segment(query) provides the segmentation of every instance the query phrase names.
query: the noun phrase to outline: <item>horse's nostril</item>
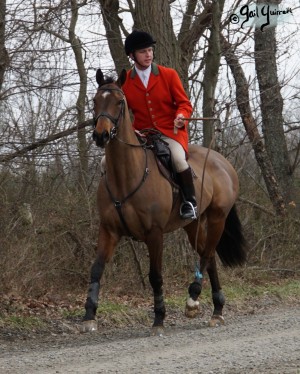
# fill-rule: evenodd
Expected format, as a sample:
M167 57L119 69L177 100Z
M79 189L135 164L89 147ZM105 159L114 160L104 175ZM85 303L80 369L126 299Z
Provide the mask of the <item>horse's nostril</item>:
M108 132L109 131L104 131L102 134L103 142L106 143L109 141L110 137L110 136Z
M105 130L100 135L95 129L92 135L93 140L95 141L97 146L104 147L108 142L110 138L109 132Z

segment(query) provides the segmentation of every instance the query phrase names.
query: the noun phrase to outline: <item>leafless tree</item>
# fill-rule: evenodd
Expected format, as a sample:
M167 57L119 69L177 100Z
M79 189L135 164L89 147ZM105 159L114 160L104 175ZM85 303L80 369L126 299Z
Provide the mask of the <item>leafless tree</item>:
M257 28L254 34L255 46L255 65L259 86L261 110L262 122L262 129L267 153L270 159L279 185L286 202L287 203L293 200L292 194L293 178L286 140L284 132L283 103L283 99L280 90L280 83L278 79L277 68L277 61L276 51L277 47L276 34L276 27L274 26L262 30ZM272 11L278 11L278 4L282 1L273 0L268 3L272 5ZM257 3L259 5L263 4L263 0L258 0Z
M8 56L7 51L5 45L5 29L6 21L5 23L6 5L6 0L0 0L0 92L1 90L5 71L8 64Z

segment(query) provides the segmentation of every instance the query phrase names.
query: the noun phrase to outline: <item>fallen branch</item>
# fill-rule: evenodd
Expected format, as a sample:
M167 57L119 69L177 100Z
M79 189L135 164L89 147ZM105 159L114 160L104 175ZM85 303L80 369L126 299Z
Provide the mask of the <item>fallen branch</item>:
M277 216L275 212L271 211L256 203L250 200L240 197L239 196L238 201L242 201L240 202L248 204L250 205L257 209L258 209L274 217L276 217ZM300 220L291 216L289 217L291 221L291 222L296 223L294 224L300 225Z
M0 162L6 162L11 160L17 157L21 157L22 156L28 152L45 145L51 142L64 137L70 135L74 132L82 129L93 124L93 120L91 119L73 127L55 134L53 134L44 139L42 139L18 150L13 153L5 155L0 156Z
M293 274L298 273L300 272L300 270L296 269L278 268L266 268L255 266L251 267L247 267L248 270L254 270L266 272L280 272L289 273Z
M250 200L240 197L239 196L238 201L244 202L242 203L246 203L272 216L276 216L276 214L272 211L271 211L268 209L267 209L260 205Z

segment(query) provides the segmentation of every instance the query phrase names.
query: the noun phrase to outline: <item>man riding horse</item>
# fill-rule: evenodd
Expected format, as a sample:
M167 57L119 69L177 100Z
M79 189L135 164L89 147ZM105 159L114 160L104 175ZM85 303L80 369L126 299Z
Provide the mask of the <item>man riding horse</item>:
M191 116L192 110L192 106L184 90L183 86L177 73L174 69L169 68L153 63L154 53L154 45L156 42L151 35L146 32L134 30L126 39L125 44L125 52L134 62L133 68L127 72L127 78L125 83L122 87L127 100L128 106L131 110L134 116L133 126L138 131L147 128L154 128L162 133L162 139L167 142L171 151L171 155L173 167L176 174L176 179L181 189L184 201L181 206L180 213L183 219L197 219L197 206L192 171L187 161L188 147L188 139L187 122L183 119Z

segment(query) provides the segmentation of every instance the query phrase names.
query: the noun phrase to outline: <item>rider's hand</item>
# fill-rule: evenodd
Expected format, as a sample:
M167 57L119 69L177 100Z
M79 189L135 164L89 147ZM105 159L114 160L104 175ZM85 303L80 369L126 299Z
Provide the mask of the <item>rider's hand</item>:
M184 122L184 118L183 114L179 113L181 114L178 114L174 121L174 127L179 128L180 128L184 127L185 123Z

